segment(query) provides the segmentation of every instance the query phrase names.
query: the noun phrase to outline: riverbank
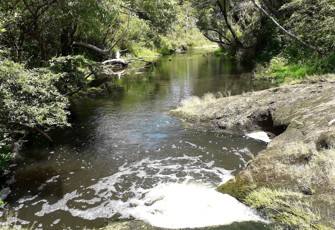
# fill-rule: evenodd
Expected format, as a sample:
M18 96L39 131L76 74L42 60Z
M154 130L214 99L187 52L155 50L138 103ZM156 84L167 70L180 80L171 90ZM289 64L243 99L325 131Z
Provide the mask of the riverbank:
M188 121L204 123L210 125L215 129L221 132L245 134L262 130L267 132L274 137L265 150L261 151L248 165L248 166L233 179L218 188L219 191L230 194L245 203L260 210L271 219L275 221L277 227L299 229L333 229L335 225L335 215L333 211L335 204L335 151L333 147L335 143L335 99L332 93L335 89L335 82L332 75L307 80L299 84L284 86L256 92L251 92L236 96L216 98L210 95L205 95L202 99L194 98L184 101L180 107L172 111L173 114Z

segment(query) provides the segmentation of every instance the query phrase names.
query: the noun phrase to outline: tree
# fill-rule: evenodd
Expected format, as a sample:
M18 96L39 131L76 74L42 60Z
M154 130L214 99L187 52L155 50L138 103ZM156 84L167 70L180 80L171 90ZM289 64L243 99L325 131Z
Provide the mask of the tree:
M258 42L257 38L258 34L262 32L262 24L261 22L262 18L259 12L254 10L251 2L247 0L239 0L235 1L227 0L217 0L213 1L207 1L195 2L194 4L199 11L199 18L198 25L208 39L219 44L223 49L232 51L236 53L238 50L245 49L249 49L256 46Z
M0 42L4 45L11 48L13 56L16 60L21 61L31 58L33 60L40 60L40 64L43 64L53 56L60 55L68 55L73 53L73 46L75 42L86 42L94 44L98 46L105 46L106 34L116 16L116 5L111 4L107 1L81 0L72 1L60 0L23 0L11 1L7 0L0 5L0 12L6 16L15 15L12 20L7 21L4 26L6 30Z
M128 5L127 8L134 12L141 19L145 20L149 22L150 26L158 32L164 34L171 25L176 19L176 13L177 1L172 0L168 1L152 0L126 0L124 5Z

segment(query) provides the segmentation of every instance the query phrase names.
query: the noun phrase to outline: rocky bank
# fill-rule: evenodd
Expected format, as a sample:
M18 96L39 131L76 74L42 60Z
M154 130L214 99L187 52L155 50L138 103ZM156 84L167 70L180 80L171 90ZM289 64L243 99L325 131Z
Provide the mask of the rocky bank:
M236 96L215 98L210 95L206 95L201 99L195 97L184 101L180 107L172 111L173 114L188 121L210 124L213 128L219 131L244 134L254 131L263 130L273 135L273 139L268 145L266 149L262 151L250 162L246 168L233 179L218 188L219 191L230 194L249 205L258 209L266 215L269 219L274 220L274 227L281 229L335 229L335 93L335 81L327 80L316 81L274 88L257 92L251 92Z

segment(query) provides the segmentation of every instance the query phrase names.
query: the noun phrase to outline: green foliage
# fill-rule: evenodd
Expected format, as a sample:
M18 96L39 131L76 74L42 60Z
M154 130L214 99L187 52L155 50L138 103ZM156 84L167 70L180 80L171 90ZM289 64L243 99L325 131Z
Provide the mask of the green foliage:
M128 49L132 55L134 55L136 57L146 57L144 58L150 57L154 57L160 55L152 49L149 48L144 46L141 46L137 44L129 44Z
M291 0L280 6L280 14L278 14L279 19L283 22L283 26L291 31L307 43L317 47L323 50L322 54L306 49L298 43L291 41L284 35L278 34L276 38L280 45L281 49L279 54L275 52L268 52L275 49L268 45L262 52L262 56L260 56L259 61L268 61L268 64L260 64L256 70L256 77L269 78L273 79L279 83L300 79L310 75L332 73L335 69L335 48L334 44L335 38L335 19L334 15L335 9L335 2L331 2L324 0L319 1L309 0Z
M80 55L74 56L64 56L52 58L50 61L50 65L49 69L55 74L59 74L61 76L55 84L60 92L65 95L71 95L79 91L89 83L88 78L100 71L98 66L95 62L85 58L85 57Z
M124 0L121 4L121 6L126 7L136 14L137 17L143 20L147 21L149 26L156 31L163 34L167 32L167 30L170 26L175 20L177 15L176 10L177 4L178 2L174 0L166 1L141 0Z
M67 117L69 113L66 109L69 103L67 98L59 92L55 85L62 75L52 73L50 70L42 68L30 70L24 68L23 64L19 64L5 58L0 59L0 146L0 169L3 170L14 155L12 154L12 150L18 140L25 137L28 130L37 127L42 128L63 127L68 126Z
M178 4L172 1L169 4L168 1L163 2L155 1L128 1L128 8L133 9L136 15L125 16L119 17L122 19L124 28L119 32L124 31L128 28L127 33L123 34L124 39L122 39L118 45L119 48L126 49L135 56L152 56L158 53L166 55L179 51L184 51L190 47L207 45L208 41L204 37L196 26L196 11L190 3L186 1L182 3ZM158 5L163 4L164 6L157 8L152 7L158 4ZM148 12L151 12L149 16Z
M26 125L32 127L36 125L48 127L53 126L68 126L67 119L68 112L64 111L68 107L68 102L67 98L60 94L54 85L59 79L61 75L57 75L46 69L41 69L27 70L21 65L9 60L0 60L0 94L1 92L0 104L2 109L0 119L1 124L6 124L6 126L16 127L20 125Z
M64 2L60 1L51 1L47 3L42 0L29 0L25 1L5 2L0 5L0 18L6 19L0 21L4 26L5 32L0 40L0 44L10 48L12 59L20 62L27 61L30 67L46 66L51 57L62 55L63 56L79 54L84 54L94 60L108 59L117 49L128 50L135 56L139 55L138 49L144 49L155 51L165 47L172 50L193 45L204 41L195 25L195 17L196 13L192 7L187 1L183 2L176 1L128 0L108 1L80 0ZM78 42L94 45L105 52L100 52L78 45Z
M204 46L210 44L201 33L197 26L197 11L189 2L185 2L185 3L176 7L176 11L177 15L176 19L173 23L170 28L164 36L159 36L159 42L160 52L165 55L177 50L184 51L191 47L200 46Z
M4 28L5 19L3 15L0 13L0 37L2 32L3 34L6 30Z
M54 1L46 2L42 0L28 0L26 1L17 1L11 2L7 1L0 5L0 13L6 18L10 18L10 20L6 20L4 26L6 30L3 37L0 42L12 50L12 55L16 60L21 61L33 57L31 61L37 65L43 64L53 56L60 54L67 55L74 53L74 44L75 40L88 42L100 46L104 46L106 34L111 26L111 23L116 23L117 12L119 9L117 4L112 4L107 1L79 0L75 1Z
M282 6L280 10L286 14L290 14L289 18L285 20L285 26L296 34L298 34L302 39L308 43L321 48L325 50L325 52L330 52L334 50L335 46L335 19L334 15L335 9L335 2L327 0L291 0Z
M0 171L2 171L7 168L8 164L13 157L10 147L12 141L13 140L9 137L8 132L3 126L4 125L0 125Z

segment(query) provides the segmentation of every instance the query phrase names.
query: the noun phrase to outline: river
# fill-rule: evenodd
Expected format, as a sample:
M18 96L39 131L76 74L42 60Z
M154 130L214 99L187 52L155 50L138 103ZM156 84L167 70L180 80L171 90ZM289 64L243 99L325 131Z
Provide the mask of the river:
M244 167L251 157L266 147L264 143L241 136L214 133L179 120L169 115L169 111L177 106L182 100L194 95L201 96L208 92L219 93L225 96L234 95L249 91L262 89L266 87L263 83L251 81L243 67L231 61L198 51L161 58L158 66L147 72L115 77L113 84L106 84L105 89L110 93L94 98L86 98L73 104L73 124L71 128L53 133L56 144L52 147L47 146L42 140L37 140L24 150L24 162L14 167L14 173L8 183L6 203L16 215L17 225L29 226L33 225L33 229L78 229L103 227L114 221L132 219L142 220L155 226L169 228L200 227L229 224L235 221L255 221L234 225L234 229L252 229L252 225L260 229L263 225L256 222L261 219L251 210L229 196L215 192L213 189L231 178Z

